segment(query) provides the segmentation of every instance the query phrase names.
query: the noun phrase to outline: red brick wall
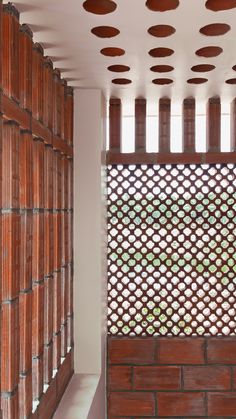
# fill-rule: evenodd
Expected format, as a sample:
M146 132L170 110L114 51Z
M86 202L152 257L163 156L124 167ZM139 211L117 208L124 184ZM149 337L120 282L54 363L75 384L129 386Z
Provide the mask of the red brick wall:
M197 418L204 417L223 419L229 418L236 419L236 338L141 338L109 337L108 345L108 419L134 419L174 417L176 418L191 417Z

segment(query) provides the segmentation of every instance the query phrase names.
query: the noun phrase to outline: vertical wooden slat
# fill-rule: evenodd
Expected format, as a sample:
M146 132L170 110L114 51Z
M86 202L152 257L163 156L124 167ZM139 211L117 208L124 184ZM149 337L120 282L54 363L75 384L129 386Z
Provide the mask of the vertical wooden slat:
M231 134L230 143L230 147L231 151L236 151L236 97L231 103L231 107L230 111L231 113L230 118Z
M110 100L109 113L109 120L110 142L110 151L115 151L120 152L121 150L121 143L122 121L121 100L119 99L112 99Z
M186 152L191 152L191 153L195 152L195 99L191 98L190 98L183 100L183 151Z
M20 105L25 109L31 112L32 104L32 64L33 34L29 26L24 24L20 27L19 42L19 75L20 97Z
M42 122L43 122L43 47L38 43L33 44L33 60L32 69L33 73L32 74L32 114L34 118Z
M53 87L53 66L52 62L49 57L45 57L43 63L43 121L44 125L50 129L52 129L53 105L52 101L53 99L52 91Z
M159 104L159 152L162 153L169 153L170 151L170 129L171 107L171 103L170 99L166 98L162 98L164 99L160 99Z
M216 152L220 152L221 132L221 105L220 98L216 97L212 98L210 98L208 102L206 120L206 131L207 151L212 152L212 151Z
M136 99L135 102L135 152L145 152L146 148L146 100L144 99Z
M19 14L17 10L11 2L7 4L3 5L3 37L4 41L2 44L2 62L3 66L2 71L2 85L4 93L9 97L19 102Z

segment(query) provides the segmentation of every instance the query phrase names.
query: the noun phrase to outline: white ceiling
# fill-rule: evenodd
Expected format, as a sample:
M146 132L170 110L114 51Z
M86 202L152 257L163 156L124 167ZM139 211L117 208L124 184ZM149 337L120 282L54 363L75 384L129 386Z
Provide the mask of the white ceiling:
M236 96L236 85L226 85L225 80L236 77L236 72L232 70L232 66L236 64L236 9L225 11L213 12L205 8L205 0L180 0L180 6L175 10L161 13L150 11L145 5L145 0L116 0L117 6L115 12L105 15L96 15L85 11L83 7L83 0L15 0L14 3L21 13L21 23L28 23L34 31L34 40L42 43L45 48L45 54L51 56L55 66L61 69L63 77L68 78L68 85L84 88L101 88L107 97L115 96L129 101L138 96L146 97L151 102L156 102L159 97L167 95L177 101L188 96L194 96L200 101L211 96L220 95L223 100L228 100ZM222 36L207 37L199 33L200 28L211 23L228 23L231 27L231 31ZM175 34L166 38L156 38L148 34L147 30L151 25L166 24L174 26L176 30ZM102 25L113 26L120 30L120 34L116 37L103 39L97 37L91 33L91 28ZM211 58L198 57L195 53L197 49L214 44L223 48L223 53L217 57ZM172 56L164 58L153 58L148 54L149 50L156 47L165 47L172 48L175 52ZM106 57L100 54L101 49L108 46L125 48L126 53L123 57ZM195 73L190 70L193 65L206 63L214 64L216 69L207 73ZM172 65L175 69L170 73L164 73L160 74L150 71L150 67L157 64L165 64ZM113 73L107 70L108 65L121 64L127 65L132 69L126 73ZM166 77L174 79L173 85L159 86L152 84L152 80L158 77ZM132 84L125 86L119 86L113 85L111 80L118 77L126 77L132 80ZM207 83L200 85L189 85L186 80L193 77L202 77L210 79Z

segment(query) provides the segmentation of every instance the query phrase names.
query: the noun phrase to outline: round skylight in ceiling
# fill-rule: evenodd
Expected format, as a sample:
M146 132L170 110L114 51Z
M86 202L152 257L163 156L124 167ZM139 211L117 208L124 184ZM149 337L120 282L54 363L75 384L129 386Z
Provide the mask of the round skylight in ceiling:
M169 65L155 65L150 68L151 71L156 72L162 73L169 72L173 71L174 69L175 68Z
M174 54L174 50L173 50L169 48L162 47L158 47L158 48L151 49L149 52L149 56L150 55L153 57L163 57L172 56L170 55Z
M167 25L156 25L154 26L153 26L148 29L148 33L152 35L152 36L159 37L168 37L172 35L176 32L176 30L173 26Z
M236 0L207 0L206 3L206 8L207 8L213 11L219 11L228 10L236 7Z
M117 79L113 79L112 82L114 84L122 85L126 85L131 83L133 82L129 79L123 78L115 78Z
M153 85L154 84L161 85L172 84L173 82L173 80L168 78L160 78L152 80Z
M91 32L98 37L103 38L109 38L117 36L120 32L117 28L109 26L99 26L91 29Z
M223 35L230 31L231 28L230 25L223 23L213 23L215 24L210 24L205 26L200 29L200 33L207 36L218 36Z
M125 54L125 50L121 48L113 47L107 47L105 48L104 48L100 51L102 55L113 57L117 56L121 56Z
M112 65L108 67L108 70L114 72L125 72L130 71L130 67L125 65Z
M200 65L196 65L191 68L192 71L197 72L208 72L214 70L216 67L214 65L208 64L198 64Z
M102 15L108 14L113 12L116 10L117 6L115 2L111 0L86 0L83 4L84 9L88 12L95 14Z
M205 78L190 78L192 79L188 79L187 82L187 83L192 84L202 84L207 82L209 80Z
M153 11L158 12L163 12L176 9L179 5L179 0L147 0L146 3L147 8Z
M220 55L223 51L224 50L220 47L216 46L206 46L208 47L204 47L196 51L196 55L209 58L210 57L214 57Z
M229 84L236 84L236 78L233 78L226 80L226 83Z

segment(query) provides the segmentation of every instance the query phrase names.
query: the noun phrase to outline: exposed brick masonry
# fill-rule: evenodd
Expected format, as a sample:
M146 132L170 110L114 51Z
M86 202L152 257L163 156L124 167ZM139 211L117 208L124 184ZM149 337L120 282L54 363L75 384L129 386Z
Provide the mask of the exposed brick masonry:
M170 418L192 418L236 419L236 338L173 338L147 338L108 337L108 419L118 419Z

